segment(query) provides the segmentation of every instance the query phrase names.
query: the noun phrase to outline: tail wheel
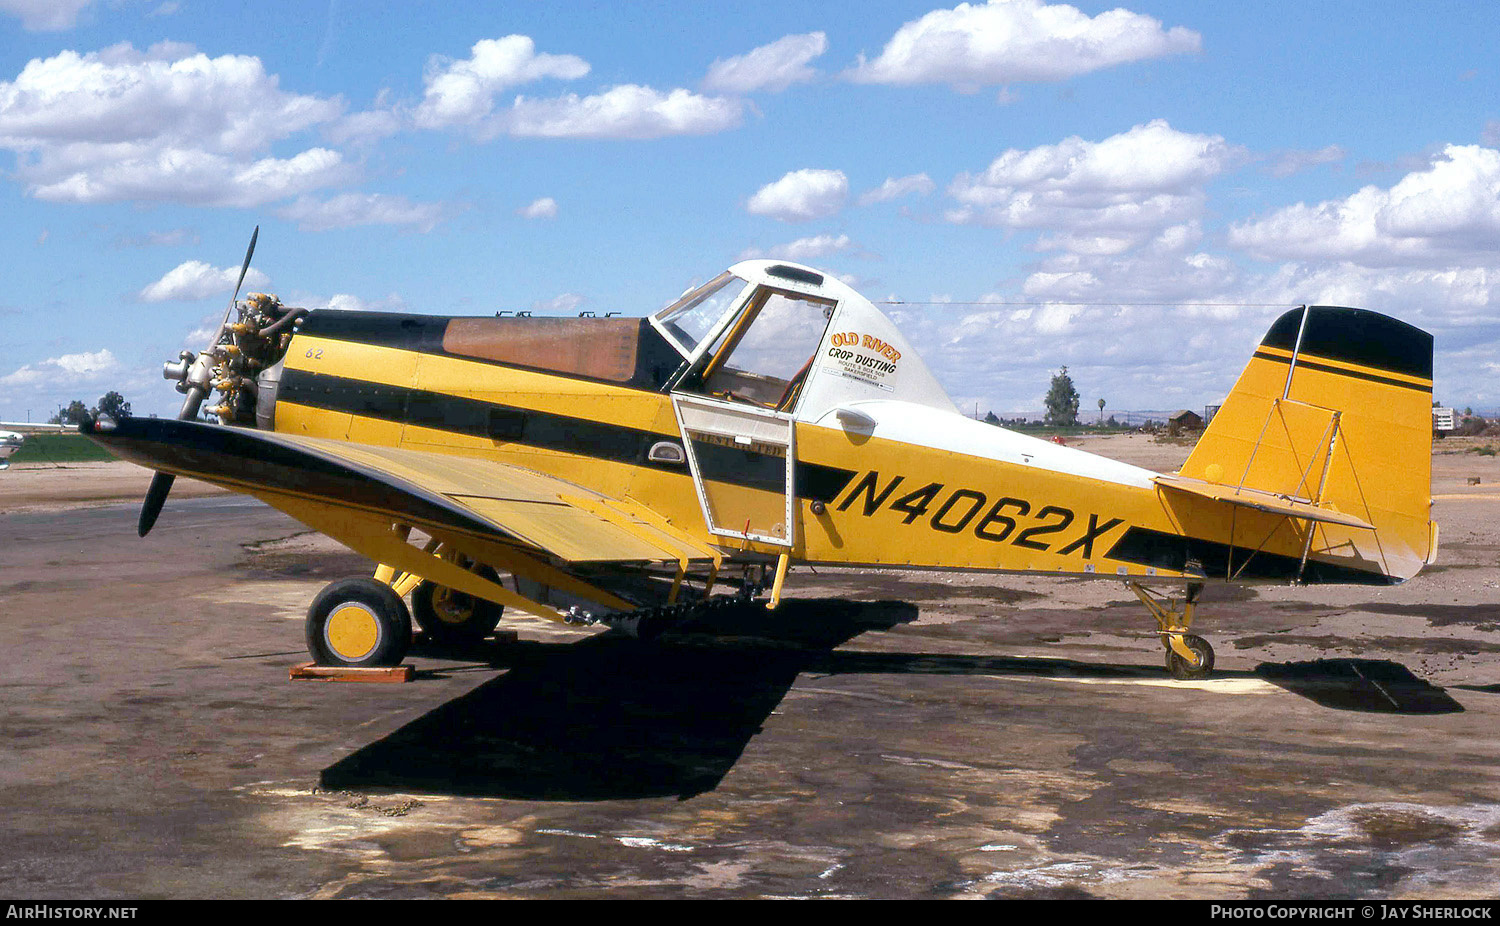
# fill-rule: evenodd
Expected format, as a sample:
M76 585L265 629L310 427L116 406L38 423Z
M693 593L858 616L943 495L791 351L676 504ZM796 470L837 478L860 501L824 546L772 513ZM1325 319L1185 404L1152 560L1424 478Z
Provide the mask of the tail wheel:
M411 642L411 618L405 604L388 585L365 576L335 581L318 594L310 606L306 622L308 650L318 665L357 667L398 666L404 658Z
M472 643L486 638L499 623L504 609L502 605L423 580L411 593L412 616L432 641L443 643ZM494 570L486 566L470 567L478 575L493 582L498 582L498 577Z
M1169 644L1166 651L1166 668L1173 677L1180 680L1193 680L1207 677L1212 671L1214 664L1214 651L1208 642L1198 635L1184 634L1181 640L1195 657L1194 663L1190 663L1174 650Z

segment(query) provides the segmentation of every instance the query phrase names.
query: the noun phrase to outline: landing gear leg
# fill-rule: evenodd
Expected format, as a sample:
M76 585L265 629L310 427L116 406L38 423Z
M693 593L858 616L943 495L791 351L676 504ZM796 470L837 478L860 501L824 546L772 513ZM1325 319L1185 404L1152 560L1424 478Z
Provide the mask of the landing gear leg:
M1190 582L1187 586L1184 598L1180 604L1167 597L1155 593L1134 582L1126 582L1128 586L1151 612L1158 622L1158 631L1164 645L1166 668L1173 677L1182 680L1200 679L1209 675L1214 665L1214 652L1208 642L1201 637L1187 632L1191 626L1197 601L1203 589L1203 582Z

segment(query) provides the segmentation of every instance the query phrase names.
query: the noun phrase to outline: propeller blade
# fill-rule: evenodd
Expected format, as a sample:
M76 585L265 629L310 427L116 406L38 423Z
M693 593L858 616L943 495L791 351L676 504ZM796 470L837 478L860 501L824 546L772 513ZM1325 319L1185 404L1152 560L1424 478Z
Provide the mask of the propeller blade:
M258 237L259 228L257 224L254 230L242 264L242 268L233 293L220 324L209 344L209 350L218 344L221 337L235 306L239 292L249 268Z
M145 537L155 524L175 479L175 475L158 472L153 476L140 513L138 523L138 536Z
M138 522L138 533L142 538L153 528L175 480L175 475L159 472L154 475L143 503ZM253 231L236 285L222 321L199 362L212 363L207 358L218 344L237 301L238 293L248 272L258 237L258 224ZM186 396L177 420L187 420L195 418L207 393L207 387L196 383L187 389ZM183 369L185 379L187 367Z
M254 228L252 235L246 254L242 263L242 268L238 278L236 286L230 302L230 307L232 308L249 268L258 237L259 225Z
M143 504L138 521L138 536L145 537L155 524L175 480L175 475L166 473L157 472L153 477ZM188 389L185 399L177 417L180 420L189 420L197 416L206 392L197 385ZM252 236L252 251L254 238Z

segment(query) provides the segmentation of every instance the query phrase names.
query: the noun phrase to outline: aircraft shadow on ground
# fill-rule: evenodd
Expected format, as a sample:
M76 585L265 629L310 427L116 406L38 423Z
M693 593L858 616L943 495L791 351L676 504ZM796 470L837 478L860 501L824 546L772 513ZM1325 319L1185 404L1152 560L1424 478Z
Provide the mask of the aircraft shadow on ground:
M647 643L607 634L572 643L523 643L494 647L491 665L509 671L327 768L320 777L323 787L339 789L378 787L478 796L562 800L597 800L677 795L685 798L715 788L801 673L860 632L887 629L916 618L916 607L900 602L861 603L795 600L770 613L757 606L717 610L683 628L688 636ZM706 635L715 645L694 644Z
M1394 713L1418 715L1464 712L1464 708L1441 688L1434 686L1413 674L1405 665L1389 660L1349 659L1323 659L1314 661L1285 663L1264 663L1256 667L1255 674L1293 693L1329 708L1376 713Z
M904 602L857 603L834 599L797 599L770 613L759 606L715 611L659 641L649 644L608 634L576 642L495 644L483 653L490 667L509 671L324 769L320 784L329 790L381 788L467 796L582 801L674 796L684 799L715 789L800 675L900 674L1082 678L1120 680L1164 678L1164 669L1050 658L835 651L837 647L865 631L884 630L916 619L918 609ZM1347 710L1425 714L1463 710L1452 699L1396 663L1361 660L1322 660L1312 663L1262 664L1253 672L1217 672L1215 678L1263 678L1324 706Z

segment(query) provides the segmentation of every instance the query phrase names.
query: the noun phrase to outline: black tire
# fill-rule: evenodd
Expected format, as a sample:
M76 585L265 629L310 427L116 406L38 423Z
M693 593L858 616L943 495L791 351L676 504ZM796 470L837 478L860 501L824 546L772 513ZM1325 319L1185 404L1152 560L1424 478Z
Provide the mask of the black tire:
M317 664L326 666L371 667L396 666L404 659L411 642L412 631L410 614L405 604L389 585L367 577L354 577L335 581L326 587L315 597L308 611L306 630L308 649Z
M502 617L504 609L501 605L441 586L424 579L411 593L411 609L414 620L433 642L458 644L479 642L493 632ZM486 565L473 570L478 575L490 581L498 582L498 577L494 570Z
M1199 660L1196 666L1190 664L1168 645L1166 653L1166 668L1173 677L1179 680L1192 680L1205 678L1210 674L1214 666L1214 651L1208 642L1199 636L1189 634L1183 636L1183 641Z

